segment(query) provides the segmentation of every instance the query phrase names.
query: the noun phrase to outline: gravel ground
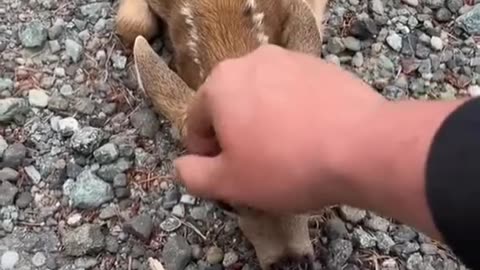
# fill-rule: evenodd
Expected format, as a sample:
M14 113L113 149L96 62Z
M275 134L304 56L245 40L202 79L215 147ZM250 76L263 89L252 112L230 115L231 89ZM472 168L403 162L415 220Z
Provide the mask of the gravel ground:
M183 270L258 269L251 245L245 240L233 219L211 204L189 195L171 180L171 162L181 151L167 122L153 112L139 93L133 74L131 57L112 32L116 3L106 2L51 0L1 0L0 9L0 269L147 269L146 259L151 256L161 259L169 270ZM475 36L480 30L480 1L448 0L333 0L328 11L324 54L325 58L355 72L389 99L451 99L467 95L479 95L480 55ZM370 212L339 206L323 217L312 217L311 232L318 254L317 269L398 269L418 270L466 269L446 248L408 227ZM158 39L153 46L165 57L169 57L168 46Z

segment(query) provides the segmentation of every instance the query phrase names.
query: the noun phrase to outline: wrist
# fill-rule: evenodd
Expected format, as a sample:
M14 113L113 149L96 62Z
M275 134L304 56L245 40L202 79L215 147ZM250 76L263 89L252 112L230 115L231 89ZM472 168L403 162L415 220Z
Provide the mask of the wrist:
M409 100L397 102L385 102L365 126L352 140L351 150L346 156L344 168L352 168L345 177L349 183L351 198L350 204L357 207L368 209L387 216L414 227L434 237L439 238L439 234L433 223L426 199L425 186L425 166L431 142L436 132L446 117L465 100L445 101L421 101Z

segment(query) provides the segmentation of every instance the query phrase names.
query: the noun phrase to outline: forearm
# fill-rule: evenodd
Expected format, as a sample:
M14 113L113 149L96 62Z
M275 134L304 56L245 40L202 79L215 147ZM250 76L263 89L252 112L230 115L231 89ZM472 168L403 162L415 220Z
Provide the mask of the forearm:
M388 103L384 111L379 113L355 138L352 148L353 158L350 162L354 167L350 176L358 195L352 203L360 207L373 210L415 227L434 238L442 240L439 230L435 225L427 201L425 186L425 172L427 159L433 138L447 116L451 114L463 101L458 100L441 102L406 101L394 103Z

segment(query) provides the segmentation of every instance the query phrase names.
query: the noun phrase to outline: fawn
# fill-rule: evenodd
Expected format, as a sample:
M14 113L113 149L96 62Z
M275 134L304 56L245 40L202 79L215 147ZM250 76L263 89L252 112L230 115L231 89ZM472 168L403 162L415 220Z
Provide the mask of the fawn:
M155 110L169 120L183 138L187 131L185 126L188 106L194 97L195 91L204 81L214 66L224 59L239 57L266 43L275 44L285 48L310 54L320 57L322 44L321 27L323 13L329 0L153 0L122 0L117 13L116 24L117 32L125 44L133 48L135 67L140 87L152 101ZM308 230L308 215L276 215L238 205L232 205L233 212L237 215L239 227L253 246L261 268L265 270L283 268L293 264L299 264L308 269L313 269L314 253ZM149 41L159 34L159 20L166 22L169 37L173 46L175 72L150 46Z

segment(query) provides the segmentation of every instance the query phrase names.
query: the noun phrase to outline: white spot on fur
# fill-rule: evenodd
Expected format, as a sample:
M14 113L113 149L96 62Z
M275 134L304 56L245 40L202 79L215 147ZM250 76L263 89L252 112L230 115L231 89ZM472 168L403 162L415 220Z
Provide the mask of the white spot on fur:
M246 0L246 7L252 10L252 15L251 19L254 26L254 30L256 31L256 36L258 41L262 44L267 44L269 40L269 38L266 34L264 28L263 20L265 15L263 12L259 12L257 11L256 0Z
M201 65L198 49L199 37L197 28L194 21L194 15L190 3L186 1L185 6L181 7L180 13L185 16L185 22L189 28L189 40L187 44L194 62L198 65L200 77L203 79L204 75L203 69Z

